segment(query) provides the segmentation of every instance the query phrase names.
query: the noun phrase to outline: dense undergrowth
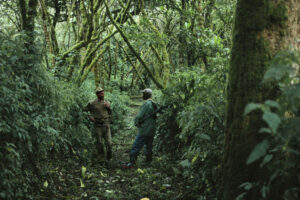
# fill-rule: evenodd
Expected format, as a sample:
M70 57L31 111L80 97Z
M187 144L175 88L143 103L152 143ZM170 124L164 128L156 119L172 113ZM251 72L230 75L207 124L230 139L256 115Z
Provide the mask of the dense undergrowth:
M22 34L17 34L10 36L4 34L0 31L0 50L1 82L0 93L1 97L0 104L1 113L0 134L0 148L1 168L0 199L32 199L43 185L40 181L50 176L51 163L58 159L65 159L72 156L78 159L80 163L85 163L91 160L95 151L91 131L91 123L87 120L86 113L81 112L83 108L91 99L95 98L94 91L94 86L88 82L80 88L73 86L62 80L57 79L53 74L49 74L41 64L41 60L39 54L39 50L34 49L35 53L29 56L24 43L26 39ZM128 108L126 103L130 99L118 92L115 92L107 95L113 107L114 116L115 122L112 126L112 131L116 133L123 126L125 126L123 118Z
M225 78L224 72L221 68L213 73L204 73L197 69L188 71L174 74L166 91L166 95L161 96L161 101L167 105L172 105L172 108L162 114L158 120L159 126L156 148L158 152L164 152L166 158L175 161L176 165L172 165L168 170L181 181L182 186L179 190L183 193L182 199L215 199L221 174L221 170L224 122L224 109L225 103L224 94Z
M58 181L53 176L57 167L54 163L58 160L63 160L65 167L72 166L89 166L95 157L94 141L91 133L92 127L85 114L82 110L86 103L95 97L93 91L94 87L92 81L86 81L80 88L73 86L49 73L41 63L40 58L36 57L30 59L22 47L24 39L22 35L16 35L11 37L1 34L1 78L2 82L1 89L1 117L1 166L4 170L0 172L3 178L0 187L2 192L0 194L2 199L14 199L23 198L32 199L37 195L45 190L45 185L55 185ZM171 105L158 119L158 131L155 148L159 161L157 167L164 173L180 181L177 186L179 190L180 198L214 198L217 190L220 168L223 133L224 101L224 80L224 72L221 70L210 74L202 73L198 68L185 72L178 72L173 75L164 95L158 91L154 91L154 98L158 103ZM106 92L106 98L112 103L114 122L111 127L113 135L124 134L124 128L132 125L126 120L128 116L130 100L128 95L108 86L110 92ZM24 70L29 61L28 69ZM134 95L140 95L136 91ZM35 49L37 55L39 51Z
M113 111L112 131L114 146L114 158L112 162L102 164L96 155L91 123L87 119L87 114L81 111L87 102L95 98L93 81L88 80L79 88L52 74L51 70L46 70L42 63L39 50L33 48L35 54L28 55L24 42L25 38L21 33L10 36L0 33L0 78L1 82L0 93L0 150L1 166L0 199L32 199L49 197L67 199L137 199L145 196L154 199L216 199L221 176L221 166L223 153L226 68L228 57L227 52L223 52L222 56L211 61L215 66L207 70L192 67L185 71L177 71L172 74L166 89L162 92L155 89L153 99L161 105L170 105L158 118L158 128L154 148L154 160L151 166L143 166L140 158L138 169L130 171L122 171L120 165L128 160L128 150L134 139L137 130L126 130L132 123L132 119L141 103L132 102L128 94L139 96L139 89L132 88L129 81L124 81L121 86L113 81L107 85L106 99L110 100ZM260 162L261 168L267 171L261 182L247 182L240 186L246 190L237 198L242 200L248 191L259 190L262 199L270 199L277 195L283 195L284 199L298 199L299 190L299 73L294 66L299 66L299 54L289 52L278 55L271 64L271 68L265 76L265 82L279 83L281 94L276 101L267 101L263 104L252 103L246 108L245 115L256 109L262 110L262 117L267 127L262 127L261 132L268 135L267 139L258 144L248 158L248 163Z

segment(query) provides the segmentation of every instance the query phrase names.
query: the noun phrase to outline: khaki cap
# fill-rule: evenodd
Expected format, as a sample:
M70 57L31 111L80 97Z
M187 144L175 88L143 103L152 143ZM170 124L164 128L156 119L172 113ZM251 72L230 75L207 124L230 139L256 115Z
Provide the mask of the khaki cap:
M104 91L104 89L100 87L96 88L95 92L97 93L100 92Z

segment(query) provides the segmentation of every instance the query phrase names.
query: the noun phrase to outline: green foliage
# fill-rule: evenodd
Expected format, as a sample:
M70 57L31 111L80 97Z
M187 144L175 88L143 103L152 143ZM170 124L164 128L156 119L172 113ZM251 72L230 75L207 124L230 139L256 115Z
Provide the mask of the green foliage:
M45 164L53 159L65 159L71 156L81 162L86 163L90 161L95 148L93 144L92 129L91 123L87 120L87 116L82 110L89 100L96 97L89 84L84 84L80 89L63 81L58 80L44 70L43 66L39 64L40 59L33 55L27 55L23 45L25 39L22 34L7 36L1 33L0 37L1 43L0 49L1 75L1 81L0 94L2 97L0 103L1 116L0 129L0 155L1 159L0 164L2 170L0 173L1 181L0 186L1 190L0 197L6 199L25 198L32 199L32 188L38 188L42 185L40 179L51 175L50 168L53 166ZM107 93L113 108L115 123L111 126L114 132L125 126L123 121L126 117L128 97L123 94L117 92ZM54 184L50 179L47 183Z
M281 96L275 101L268 100L261 104L256 104L254 103L248 104L245 110L245 115L256 109L262 110L262 118L266 123L266 127L262 127L259 131L263 134L267 134L268 137L256 146L250 155L247 162L248 164L259 161L261 168L267 168L269 173L258 183L253 184L254 188L258 188L261 192L262 199L299 199L300 195L299 180L300 175L299 173L300 169L299 165L300 161L300 148L299 144L300 130L300 107L299 102L300 98L299 75L299 71L300 59L299 52L286 51L278 54L272 61L270 69L266 72L264 81L267 83L270 82L279 84L281 92Z
M269 141L267 140L263 140L261 143L257 144L247 160L247 164L249 164L255 161L265 155L269 147Z
M176 177L180 178L184 185L181 189L183 193L183 198L195 199L198 198L206 198L211 199L216 197L221 169L220 163L222 156L224 121L224 108L225 104L224 95L224 88L225 82L222 68L214 68L215 74L203 73L196 69L174 74L172 78L169 87L165 90L168 95L162 96L162 101L166 104L172 104L173 108L167 111L158 118L159 129L157 137L159 141L157 145L158 149L174 154L176 151L175 157L178 161L177 167L171 169Z
M113 114L113 124L111 125L112 133L113 135L118 134L122 134L121 130L128 126L126 123L127 115L129 111L129 106L131 101L128 95L124 93L114 90L114 91L106 93L106 99L107 99L111 102L111 106Z
M140 54L158 79L163 77L163 67L169 67L172 75L165 91L168 95L164 95L155 89L153 99L162 104L174 105L158 118L159 132L156 139L156 149L161 152L175 154L176 160L170 164L164 153L154 165L161 165L161 170L170 176L174 175L175 184L170 184L169 177L158 183L154 182L163 175L150 170L140 170L134 173L132 180L128 181L131 187L128 193L114 194L115 190L110 188L106 181L123 181L115 177L104 177L105 167L101 168L101 175L96 169L94 183L98 184L105 198L124 197L138 200L140 193L153 199L167 199L170 195L170 188L180 188L176 199L215 199L220 173L220 166L222 151L224 107L224 88L231 36L234 0L206 1L186 1L186 7L182 5L185 1L146 1L143 15L133 16L138 25L126 22L120 26L133 46ZM91 187L89 167L95 150L94 140L92 136L93 126L82 109L90 100L95 98L93 76L89 76L79 89L73 81L79 74L81 62L89 49L88 44L70 53L66 59L55 59L56 69L50 68L53 56L49 54L49 46L37 45L43 47L43 52L36 50L32 56L26 52L25 40L22 34L7 33L13 37L5 36L0 28L0 75L1 79L0 94L2 98L0 102L1 115L0 120L0 167L4 170L0 171L0 199L33 199L41 193L58 198L67 198L66 194L59 196L62 187L75 188L79 185L82 198L87 198L88 192L82 192L84 188ZM128 116L135 113L128 106L132 103L127 94L140 95L139 90L144 87L122 51L125 46L117 34L111 40L110 53L106 52L97 64L99 71L101 85L106 89L106 99L110 101L113 113L112 135L122 135L122 141L133 135L133 131L123 131L132 121ZM79 29L87 18L70 4L68 8L64 1L58 1L60 10L55 10L54 18L58 16L55 30L61 55L76 44L75 37L81 37ZM98 17L101 27L95 27L95 34L101 40L112 28L105 21L105 11ZM137 67L146 85L151 86L148 75L131 52L127 50L131 60ZM14 27L6 22L14 19L13 15L2 14L1 22L5 22L4 31L10 31ZM36 23L37 40L45 37L40 26ZM49 11L53 11L53 1L45 1ZM63 161L65 169L57 169L57 160ZM93 16L88 2L86 5L88 16ZM149 27L150 21L157 29L159 34ZM73 77L66 67L74 67ZM154 187L147 193L148 185L153 183ZM69 174L68 170L77 173L78 177ZM268 116L271 125L275 123L273 118ZM95 195L90 199L97 199L97 192L91 191ZM149 48L151 44L156 49L155 53ZM119 2L115 2L115 9L120 7ZM66 178L71 180L64 186ZM266 159L266 163L270 162L270 156ZM78 22L76 16L82 16ZM46 61L47 68L42 64ZM91 40L95 44L99 41ZM104 178L105 182L99 184ZM45 60L40 59L44 56Z
M1 113L0 122L1 120L0 129L1 136L0 145L1 170L0 175L2 181L0 182L1 198L10 199L13 197L19 198L23 196L25 191L29 189L28 177L24 176L22 169L23 159L34 152L33 142L36 142L36 138L31 139L31 132L33 137L34 137L34 129L30 120L38 118L31 113L40 105L34 103L38 102L31 101L30 97L34 95L30 89L33 84L30 80L28 82L24 81L26 76L32 79L36 77L30 76L30 72L35 70L33 69L26 69L25 63L29 58L25 55L24 50L26 49L22 42L26 39L23 35L13 35L14 39L12 39L0 32L0 50L1 82L0 93L1 97L0 105ZM27 184L22 184L27 181Z

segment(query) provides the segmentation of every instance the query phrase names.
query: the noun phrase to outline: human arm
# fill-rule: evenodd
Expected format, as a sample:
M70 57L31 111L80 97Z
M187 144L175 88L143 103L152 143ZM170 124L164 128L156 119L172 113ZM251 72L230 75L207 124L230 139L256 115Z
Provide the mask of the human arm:
M144 117L151 112L151 103L150 101L146 101L141 107L139 111L134 120L134 124L135 126L139 126L140 124L140 120Z
M110 106L110 102L108 101L104 101L104 105L103 103L104 106L107 110L109 115L112 115L112 110Z

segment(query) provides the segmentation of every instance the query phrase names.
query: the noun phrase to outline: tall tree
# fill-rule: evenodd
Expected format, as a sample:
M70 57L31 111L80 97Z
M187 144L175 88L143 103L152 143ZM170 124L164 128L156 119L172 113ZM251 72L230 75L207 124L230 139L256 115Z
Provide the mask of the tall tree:
M19 0L19 5L21 20L21 28L25 33L28 37L27 41L27 45L29 52L29 54L32 53L31 50L32 47L34 42L34 32L35 22L36 12L37 0L28 0L30 1L23 0Z
M255 182L266 173L259 167L259 163L246 164L246 160L253 149L266 136L258 132L262 126L261 113L257 112L246 116L243 115L245 106L251 102L263 102L267 99L275 99L278 94L277 86L262 84L263 75L269 66L269 62L277 52L291 46L299 50L299 44L296 39L299 32L299 19L300 1L286 0L238 0L237 4L235 20L235 25L233 33L233 45L231 55L231 60L229 74L229 78L226 114L226 130L224 151L223 172L221 195L221 199L228 200L234 200L241 192L239 187L242 183L249 182ZM251 190L242 199L258 199L259 191Z

